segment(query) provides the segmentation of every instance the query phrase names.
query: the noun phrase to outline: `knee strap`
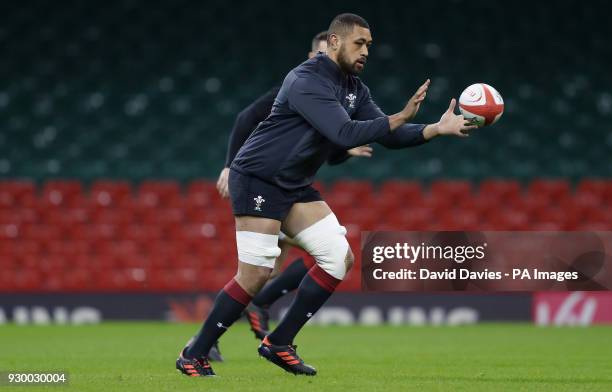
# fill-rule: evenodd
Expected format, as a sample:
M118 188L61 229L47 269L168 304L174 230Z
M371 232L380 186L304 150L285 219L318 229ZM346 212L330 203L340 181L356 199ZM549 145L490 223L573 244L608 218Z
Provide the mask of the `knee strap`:
M245 231L236 231L236 237L238 256L240 261L248 264L270 268L274 268L276 258L280 255L281 250L278 246L278 235L265 234Z
M346 274L346 268L345 259L350 246L345 236L347 230L340 225L335 215L332 213L305 229L294 237L295 242L310 254L321 268L335 278L342 280Z

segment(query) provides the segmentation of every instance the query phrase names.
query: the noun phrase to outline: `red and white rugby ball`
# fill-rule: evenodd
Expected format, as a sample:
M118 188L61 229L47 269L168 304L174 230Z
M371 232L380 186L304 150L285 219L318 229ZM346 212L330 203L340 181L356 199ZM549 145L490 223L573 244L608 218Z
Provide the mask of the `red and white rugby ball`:
M493 124L499 120L504 110L504 105L503 98L497 90L488 84L482 83L478 83L468 86L462 93L459 99L459 108L464 118L469 120L480 127Z

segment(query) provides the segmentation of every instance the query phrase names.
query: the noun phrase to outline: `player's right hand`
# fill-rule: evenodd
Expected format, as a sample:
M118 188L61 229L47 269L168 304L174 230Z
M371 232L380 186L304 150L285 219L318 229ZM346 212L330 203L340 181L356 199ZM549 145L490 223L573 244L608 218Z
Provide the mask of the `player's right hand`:
M456 102L455 98L452 98L446 112L441 116L440 120L436 125L437 135L453 135L463 137L469 136L469 132L474 129L478 128L478 126L471 123L471 121L465 119L462 115L458 115L454 113Z
M222 198L228 198L229 196L229 188L228 183L229 171L230 169L226 167L222 170L220 174L217 182L216 187L219 193Z
M350 156L357 157L365 157L369 158L372 157L373 148L368 145L364 145L347 150L347 152Z
M428 79L419 87L415 93L410 99L402 111L405 121L408 122L412 120L416 115L420 107L421 102L425 99L427 91L431 81Z

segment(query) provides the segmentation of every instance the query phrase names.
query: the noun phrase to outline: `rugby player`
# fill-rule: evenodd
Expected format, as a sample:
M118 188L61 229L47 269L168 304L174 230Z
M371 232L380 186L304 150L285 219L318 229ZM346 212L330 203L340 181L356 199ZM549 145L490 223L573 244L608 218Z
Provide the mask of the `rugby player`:
M314 264L314 260L299 258L291 262L283 272L279 273L281 267L291 247L296 245L281 232L279 236L279 246L281 253L277 259L269 281L259 293L254 297L244 313L256 338L262 340L268 333L269 317L268 308L277 300L284 295L296 289L304 276ZM274 100L281 86L276 86L260 97L239 113L230 134L227 151L225 165L220 174L217 183L217 190L223 198L229 197L228 182L229 168L238 151L259 123L265 120L271 111ZM326 162L331 165L336 165L344 162L351 157L372 157L372 148L368 146L362 146L347 150L336 148ZM311 42L311 49L308 55L309 60L318 53L324 53L327 48L327 31L322 31L314 36ZM222 361L217 342L211 349L208 355L209 360Z
M316 173L336 146L346 149L375 142L389 148L406 148L420 145L440 135L468 136L469 131L476 128L454 112L456 102L454 98L438 122L431 124L410 124L426 96L430 80L420 86L401 111L388 116L373 102L368 88L357 76L365 68L372 39L369 24L356 14L340 14L333 19L328 30L328 54L319 54L301 64L288 73L277 95L270 115L257 128L241 148L231 164L229 176L229 192L235 217L238 260L237 274L218 295L213 308L194 340L179 355L175 365L182 373L193 376L211 376L215 375L206 355L214 343L232 324L268 280L280 251L278 237L281 229L314 258L316 263L303 278L291 306L276 328L264 338L258 349L259 355L292 374L315 375L317 371L300 358L293 343L296 335L304 325L330 297L353 263L353 254L345 237L346 231L312 185Z

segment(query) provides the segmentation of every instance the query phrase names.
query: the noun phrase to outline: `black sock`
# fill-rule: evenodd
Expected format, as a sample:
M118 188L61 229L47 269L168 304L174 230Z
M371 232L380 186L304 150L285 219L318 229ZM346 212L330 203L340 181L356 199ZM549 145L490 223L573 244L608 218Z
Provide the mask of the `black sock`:
M258 294L253 298L252 303L257 306L264 307L268 307L283 295L296 289L312 265L308 265L302 258L298 258L289 265L280 275L268 282Z
M185 352L186 356L190 358L206 356L212 346L227 329L240 317L242 312L251 300L251 296L239 286L233 278L220 292L216 298L213 308L207 318L202 327Z
M277 327L268 337L271 344L280 345L292 344L294 338L303 326L327 300L341 281L333 277L317 265L314 265L303 279L297 291L297 293L289 309L282 320Z

